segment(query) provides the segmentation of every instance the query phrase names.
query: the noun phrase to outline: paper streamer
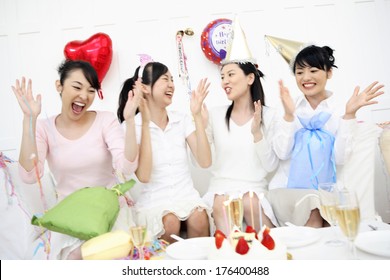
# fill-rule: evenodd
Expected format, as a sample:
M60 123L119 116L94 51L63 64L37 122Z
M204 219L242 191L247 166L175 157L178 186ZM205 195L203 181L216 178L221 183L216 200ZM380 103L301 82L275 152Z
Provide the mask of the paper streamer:
M180 77L187 88L188 94L191 95L192 89L191 91L191 87L189 75L186 60L187 60L187 56L185 55L183 41L183 35L186 34L194 34L182 31L178 31L176 34L176 41L178 56L178 61L179 77ZM188 35L191 36L193 35Z

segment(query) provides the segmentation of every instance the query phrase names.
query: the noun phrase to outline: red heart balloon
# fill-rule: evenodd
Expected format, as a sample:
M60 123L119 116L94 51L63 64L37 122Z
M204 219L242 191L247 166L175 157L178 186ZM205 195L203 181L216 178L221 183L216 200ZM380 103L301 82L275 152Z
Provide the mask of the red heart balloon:
M67 59L74 60L81 60L89 62L93 66L96 71L98 75L99 81L102 82L110 66L112 59L112 43L111 39L107 34L101 33L97 33L92 36L86 40L82 41L72 41L66 44L64 50L64 54Z

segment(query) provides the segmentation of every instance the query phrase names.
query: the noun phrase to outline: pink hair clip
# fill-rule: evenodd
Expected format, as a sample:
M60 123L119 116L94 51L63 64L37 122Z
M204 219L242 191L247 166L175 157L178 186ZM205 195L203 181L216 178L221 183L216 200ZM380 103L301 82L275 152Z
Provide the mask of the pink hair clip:
M141 78L142 78L143 72L146 65L147 64L150 62L154 62L151 56L147 54L138 54L139 57L140 55L140 68L138 73L138 77Z

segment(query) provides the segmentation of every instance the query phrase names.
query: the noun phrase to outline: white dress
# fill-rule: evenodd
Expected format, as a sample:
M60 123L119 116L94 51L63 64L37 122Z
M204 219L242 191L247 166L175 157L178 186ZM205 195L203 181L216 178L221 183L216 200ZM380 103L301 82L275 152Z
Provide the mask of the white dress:
M277 167L278 160L272 149L270 143L274 133L273 129L274 117L277 113L272 109L267 107L263 107L263 124L262 128L264 136L261 141L254 143L251 129L252 119L242 126L236 124L230 118L230 130L227 129L225 117L228 106L222 106L211 109L209 113L209 123L207 129L208 138L213 148L213 164L211 168L212 175L207 193L203 196L206 202L212 208L215 195L243 195L251 190L259 196L262 194L267 195L268 183L265 177ZM271 220L274 225L278 225L271 207L266 198L264 198L261 203L265 213Z
M186 139L191 133L195 131L195 127L189 116L183 113L177 112L168 112L169 121L167 126L164 131L152 122L149 125L151 138L152 150L152 172L150 182L146 184L139 183L141 188L141 192L136 202L137 215L139 220L146 221L149 232L155 237L159 237L165 233L162 220L163 216L169 213L173 213L182 221L186 221L194 211L201 211L205 209L209 217L210 226L210 230L213 231L213 221L211 217L211 209L207 206L194 186L190 173ZM137 140L140 144L141 137L142 119L139 113L135 118Z

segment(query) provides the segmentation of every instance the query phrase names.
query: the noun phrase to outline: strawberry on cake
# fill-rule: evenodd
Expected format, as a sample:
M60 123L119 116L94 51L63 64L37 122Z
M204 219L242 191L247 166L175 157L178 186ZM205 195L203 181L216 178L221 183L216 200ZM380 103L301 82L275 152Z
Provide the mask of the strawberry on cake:
M262 260L287 260L287 248L283 243L271 236L269 227L264 226L262 230L257 234L252 227L248 226L245 232L243 232L236 230L232 232L228 239L222 231L218 230L214 233L215 241L215 245L209 250L208 259L217 260L241 259Z

